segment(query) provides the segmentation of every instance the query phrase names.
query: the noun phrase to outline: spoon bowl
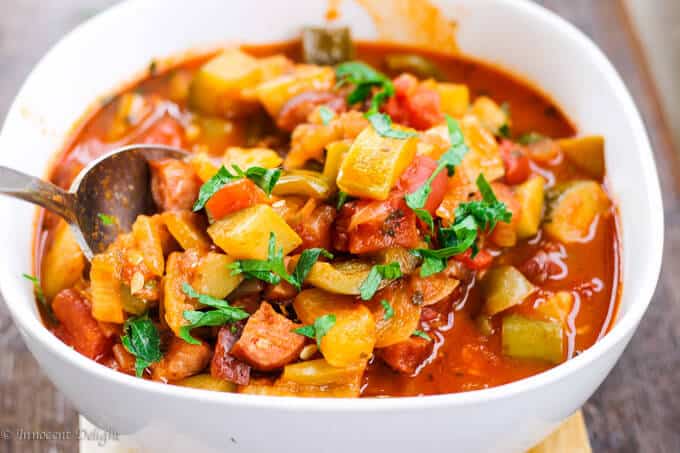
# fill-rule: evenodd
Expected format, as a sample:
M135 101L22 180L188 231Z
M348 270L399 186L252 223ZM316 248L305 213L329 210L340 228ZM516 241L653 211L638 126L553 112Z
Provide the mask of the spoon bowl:
M187 152L177 148L159 145L132 145L116 149L93 161L83 168L74 180L68 192L50 183L6 167L0 167L0 193L37 204L63 217L69 224L79 245L87 259L91 260L94 254L102 252L113 242L120 232L129 231L138 215L154 213L155 207L151 191L151 172L148 164L149 160L159 160L169 158L182 159L188 156Z

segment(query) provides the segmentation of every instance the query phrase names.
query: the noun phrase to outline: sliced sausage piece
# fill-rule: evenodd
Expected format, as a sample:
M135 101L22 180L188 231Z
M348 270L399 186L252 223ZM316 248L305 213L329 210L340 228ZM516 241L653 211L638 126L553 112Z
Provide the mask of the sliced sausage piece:
M268 303L263 302L260 307L248 320L241 336L232 349L231 354L249 364L254 368L261 371L268 371L278 369L295 360L304 346L305 338L292 330L302 326L279 314Z
M287 101L282 108L276 119L276 123L279 128L291 132L299 125L306 122L309 115L316 107L325 104L329 109L338 113L345 111L346 107L344 97L328 91L307 91L296 96Z
M173 336L170 341L169 347L163 356L162 360L152 366L152 379L159 381L168 382L180 380L194 375L200 373L210 362L212 354L211 348L204 342L198 345L190 344L179 338Z
M418 337L410 337L408 340L383 348L376 350L376 354L391 368L400 373L409 375L414 373L420 364L430 355L432 348L432 342Z
M234 325L221 327L218 333L214 354L212 359L210 373L215 378L226 380L241 385L248 385L250 378L250 366L234 357L229 352L238 339L243 328L237 324L232 324Z
M113 357L115 360L118 370L125 373L133 375L135 374L135 364L136 360L135 356L128 352L122 344L115 344L112 349Z
M90 302L74 289L65 289L56 295L52 303L54 313L66 334L63 338L68 339L67 343L80 353L94 360L98 360L109 353L113 343L105 334L97 321L92 317Z
M190 210L197 198L201 185L201 181L196 174L191 165L182 161L175 159L164 159L160 160L150 161L150 166L152 173L151 187L153 199L160 211L177 210Z

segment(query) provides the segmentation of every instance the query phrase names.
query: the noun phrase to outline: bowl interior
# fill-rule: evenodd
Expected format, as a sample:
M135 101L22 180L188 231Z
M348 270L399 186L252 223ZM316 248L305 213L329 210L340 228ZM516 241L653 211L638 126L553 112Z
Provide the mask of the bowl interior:
M459 21L459 41L464 52L501 65L536 83L552 96L576 123L581 133L597 133L606 136L608 182L620 208L624 291L616 323L620 324L622 338L634 328L648 304L657 279L661 259L663 214L656 171L648 141L639 116L622 82L599 50L578 31L535 5L511 0L452 0L436 2L448 16ZM212 48L223 43L238 42L268 42L295 37L303 25L322 24L327 3L316 0L228 2L212 0L150 2L132 0L121 4L81 26L59 43L38 65L20 92L6 120L0 139L0 163L36 175L44 175L50 157L60 148L72 127L90 105L148 67L150 60L170 56L193 49ZM0 236L6 239L0 262L0 285L20 330L25 334L39 335L45 341L56 341L39 323L29 283L21 278L21 272L31 272L31 247L34 207L2 197L0 201ZM371 20L357 4L349 0L342 3L340 24L350 24L356 37L370 39L376 36ZM258 20L252 20L256 9Z

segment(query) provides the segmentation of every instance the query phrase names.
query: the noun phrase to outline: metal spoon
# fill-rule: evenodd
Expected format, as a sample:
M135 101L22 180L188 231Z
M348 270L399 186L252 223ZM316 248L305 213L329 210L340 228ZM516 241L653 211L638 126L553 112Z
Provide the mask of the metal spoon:
M159 145L132 145L117 149L91 162L77 175L68 192L48 182L0 165L0 193L27 201L43 207L63 217L69 224L79 245L87 259L91 260L94 254L104 251L120 232L129 231L138 215L154 213L155 208L151 193L149 160L168 158L184 159L189 154L180 149ZM106 217L99 214L104 214L115 219L115 225L106 225Z

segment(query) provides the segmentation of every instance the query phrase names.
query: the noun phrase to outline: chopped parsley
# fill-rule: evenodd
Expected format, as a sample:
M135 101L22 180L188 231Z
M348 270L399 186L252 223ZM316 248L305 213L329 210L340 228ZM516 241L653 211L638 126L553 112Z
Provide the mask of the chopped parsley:
M349 196L347 192L342 191L338 191L337 195L336 208L339 211L342 207L348 200Z
M384 299L380 301L380 303L384 309L384 313L383 320L387 320L391 319L394 315L394 310L387 300Z
M360 295L362 300L370 300L374 295L383 279L395 279L401 277L402 273L398 262L393 262L383 265L374 265L371 269L367 277L360 286Z
M199 191L198 198L193 207L193 211L198 211L203 208L209 199L223 187L228 184L243 178L248 178L261 188L267 195L270 195L281 174L281 169L268 169L260 167L251 167L244 171L234 164L233 167L234 173L230 172L225 166L221 166L217 173L202 185Z
M37 299L41 304L47 307L48 306L47 301L42 288L40 282L37 277L24 273L21 275L26 279L32 282L34 288L34 292Z
M204 305L215 308L216 309L208 311L186 310L183 312L183 316L190 324L181 327L179 337L188 343L193 344L199 344L201 343L190 334L191 330L198 327L209 326L218 326L242 320L250 316L246 311L240 308L231 306L227 301L215 298L211 296L199 293L192 288L187 282L182 283L182 291L188 296L197 300Z
M417 135L417 132L412 131L396 129L392 127L392 121L388 114L374 112L367 112L366 116L369 121L378 134L384 137L398 139L405 139Z
M278 284L283 280L289 283L299 290L314 264L321 255L332 260L333 255L322 248L313 248L304 250L301 255L294 270L292 275L288 273L284 260L282 248L277 250L276 245L276 241L274 233L270 233L268 248L268 256L267 260L249 259L237 260L229 266L232 271L232 275L243 274L248 278L255 278L273 284Z
M448 115L446 116L447 125L449 134L450 146L448 150L442 155L438 161L438 165L428 179L417 189L413 193L406 194L405 199L406 203L415 213L429 228L431 233L434 229L434 222L430 213L426 210L422 209L426 202L431 191L431 184L441 171L446 168L449 175L452 175L456 166L460 165L465 155L469 149L465 143L463 134L457 121Z
M328 125L330 122L335 116L335 112L327 107L326 106L322 106L320 107L319 108L319 115L322 121L323 125Z
M442 249L413 249L411 253L424 259L421 268L421 276L426 277L442 271L446 268L447 259L461 253L472 247L473 257L477 250L476 243L480 230L492 232L498 221L509 222L512 214L507 208L505 204L497 199L491 187L481 173L475 182L482 196L482 200L459 204L455 211L455 221L450 227L439 227L439 239Z
M158 330L153 322L146 315L127 319L124 325L123 330L124 334L121 338L121 342L127 351L135 356L135 370L136 376L140 377L148 366L161 360L162 356L160 349L160 336Z
M371 67L363 63L355 61L350 61L341 64L336 67L336 74L340 85L347 83L354 85L354 89L347 95L347 104L352 105L364 101L371 95L374 86L380 89L373 95L369 109L367 113L377 113L380 107L387 99L395 94L395 89L391 80L385 75L377 71Z
M431 337L426 333L424 331L418 330L413 330L415 331L411 334L414 336L422 338L428 341L432 341Z
M336 323L336 316L333 314L327 314L317 318L312 325L303 326L292 331L309 338L315 339L318 346L321 347L321 340Z
M109 215L101 213L98 213L97 215L101 222L103 226L109 226L117 224L117 218L114 216Z
M511 134L509 122L510 115L511 113L510 106L508 102L503 102L500 107L504 114L505 114L506 120L498 129L496 136L497 135L503 138L510 138Z

